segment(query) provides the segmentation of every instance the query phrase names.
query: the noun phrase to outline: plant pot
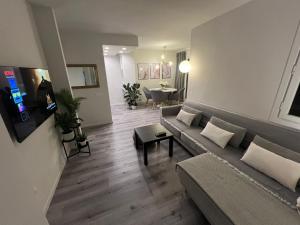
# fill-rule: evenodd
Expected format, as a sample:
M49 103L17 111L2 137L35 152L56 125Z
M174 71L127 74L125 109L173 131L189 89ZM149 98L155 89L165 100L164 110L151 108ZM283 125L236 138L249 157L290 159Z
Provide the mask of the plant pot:
M88 140L80 140L82 141L78 141L79 145L82 146L86 145L86 141Z
M74 132L72 131L65 131L61 134L63 135L63 140L68 141L72 140L73 138L74 140Z
M131 108L133 110L135 110L137 107L138 106L132 105Z

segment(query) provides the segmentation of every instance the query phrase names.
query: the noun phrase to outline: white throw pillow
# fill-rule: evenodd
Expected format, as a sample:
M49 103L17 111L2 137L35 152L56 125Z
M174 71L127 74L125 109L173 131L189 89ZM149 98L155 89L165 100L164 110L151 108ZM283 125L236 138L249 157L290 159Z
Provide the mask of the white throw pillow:
M300 163L287 159L268 150L259 146L252 142L244 155L241 160L263 173L271 177L276 180L283 185L288 188L295 192L296 187L298 182L300 178Z
M188 126L190 126L194 119L196 115L196 114L189 113L183 110L180 110L180 111L177 116L176 119L182 122Z
M201 133L201 135L205 136L206 137L222 148L226 148L225 147L232 137L233 137L234 133L227 131L216 126L209 122L207 124Z

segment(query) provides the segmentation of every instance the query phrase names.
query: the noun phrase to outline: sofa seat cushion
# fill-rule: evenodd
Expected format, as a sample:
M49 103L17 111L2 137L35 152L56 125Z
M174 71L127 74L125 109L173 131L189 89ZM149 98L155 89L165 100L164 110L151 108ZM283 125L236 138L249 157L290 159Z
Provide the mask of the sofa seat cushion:
M295 202L298 196L297 193L294 192L285 187L270 177L262 173L248 165L240 160L244 154L242 149L235 148L229 145L223 149L215 144L211 141L200 134L201 129L190 128L181 133L181 139L184 143L189 142L189 146L190 146L197 151L196 149L200 149L202 150L211 152L223 159L227 161L234 166L257 181L263 185L267 188L278 194L285 199L293 203Z
M188 129L189 127L185 125L185 124L181 122L176 119L176 116L166 116L168 117L164 117L161 122L162 122L162 125L172 133L173 133L174 136L180 138L181 136L181 132L182 132Z

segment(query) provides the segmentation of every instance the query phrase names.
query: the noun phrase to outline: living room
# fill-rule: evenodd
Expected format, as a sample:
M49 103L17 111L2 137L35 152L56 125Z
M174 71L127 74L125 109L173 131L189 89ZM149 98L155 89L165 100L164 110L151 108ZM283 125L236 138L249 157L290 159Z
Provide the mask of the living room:
M286 1L282 0L178 1L109 1L3 0L0 4L0 39L1 131L2 155L0 164L1 184L1 203L0 224L10 225L115 224L204 224L218 225L229 224L249 225L268 224L272 225L299 224L300 196L299 192L300 164L299 141L299 88L300 75L298 66L300 41L299 28L299 16L300 2L296 0ZM113 108L110 87L107 66L106 51L113 46L119 46L118 59L128 56L122 51L133 50L127 54L136 60L132 65L135 79L128 82L140 83L141 96L137 102L136 110L126 103ZM153 104L153 98L146 106L146 95L142 92L143 87L165 89L159 85L163 79L161 66L165 64L171 65L170 88L176 88L176 77L183 77L186 94L178 101ZM160 66L160 79L142 79L138 79L139 64L156 64ZM72 88L71 66L84 71L84 85L91 87ZM69 133L64 130L63 116L69 116L76 120L76 126L72 127L68 125ZM180 70L179 66L185 59L189 70ZM186 58L178 60L177 56L181 52L186 52ZM71 133L73 138L66 138Z

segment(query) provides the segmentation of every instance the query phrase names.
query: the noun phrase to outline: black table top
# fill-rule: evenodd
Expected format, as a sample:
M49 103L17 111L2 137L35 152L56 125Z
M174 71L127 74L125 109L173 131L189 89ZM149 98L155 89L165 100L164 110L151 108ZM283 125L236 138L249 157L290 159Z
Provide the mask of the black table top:
M167 139L174 136L174 135L161 125L162 124L156 123L158 124L154 124L146 126L134 128L134 129L137 134L139 138L143 143L154 142L161 140ZM157 138L155 134L160 131L165 131L166 133L166 135L164 136L158 137Z

